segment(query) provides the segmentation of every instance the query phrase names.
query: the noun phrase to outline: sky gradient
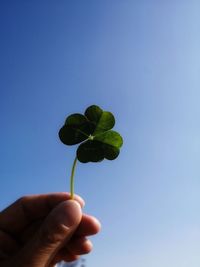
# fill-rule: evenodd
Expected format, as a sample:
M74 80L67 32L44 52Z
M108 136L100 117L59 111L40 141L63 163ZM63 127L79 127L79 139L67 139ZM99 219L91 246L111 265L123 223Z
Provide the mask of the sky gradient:
M117 160L112 162L107 161L97 164L78 164L75 176L75 189L86 201L85 212L95 215L102 222L102 232L92 239L94 243L94 251L86 257L88 267L100 267L104 266L119 267L123 266L146 267L200 267L200 261L200 134L200 52L200 1L158 1L154 0L130 1L126 0L84 1L42 1L0 1L0 114L1 131L0 148L1 210L21 195L62 191L68 191L71 167L75 154L75 147L64 146L59 140L57 133L67 115L76 112L82 113L88 105L95 104L114 113L116 118L115 130L121 133L124 139L124 145Z

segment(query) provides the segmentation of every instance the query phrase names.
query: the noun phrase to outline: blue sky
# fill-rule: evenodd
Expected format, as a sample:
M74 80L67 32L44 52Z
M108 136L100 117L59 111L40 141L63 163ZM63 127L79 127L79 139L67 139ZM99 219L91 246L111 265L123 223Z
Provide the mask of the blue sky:
M200 66L200 32L200 1L158 1L154 0L132 1L41 1L1 1L0 8L0 116L1 130L0 149L1 209L24 194L43 193L69 190L69 177L76 147L66 147L60 143L57 133L66 116L74 112L83 112L88 105L96 104L116 115L116 129L124 136L124 145L117 160L111 162L107 161L97 164L77 164L75 189L86 201L85 212L95 215L102 223L102 233L93 239L94 251L86 257L88 267L116 266L155 267L200 267L200 214L199 210L200 194L200 120L200 80L199 76Z

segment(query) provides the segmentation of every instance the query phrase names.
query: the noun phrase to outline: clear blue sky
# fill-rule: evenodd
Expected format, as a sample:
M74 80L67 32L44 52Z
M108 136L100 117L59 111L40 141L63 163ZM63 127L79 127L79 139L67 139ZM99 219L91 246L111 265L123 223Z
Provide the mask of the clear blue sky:
M124 136L124 145L118 160L111 162L107 161L97 164L78 164L76 174L76 192L83 196L86 201L85 211L98 217L102 223L102 233L94 239L94 252L86 257L88 267L116 266L155 267L200 267L200 261L200 92L200 5L199 1L158 1L154 0L130 1L106 1L27 1L1 1L0 6L0 118L1 130L0 149L1 209L23 194L42 193L69 190L69 175L75 152L75 147L67 147L60 143L57 133L67 115L74 112L83 112L88 105L96 104L116 115L116 129Z

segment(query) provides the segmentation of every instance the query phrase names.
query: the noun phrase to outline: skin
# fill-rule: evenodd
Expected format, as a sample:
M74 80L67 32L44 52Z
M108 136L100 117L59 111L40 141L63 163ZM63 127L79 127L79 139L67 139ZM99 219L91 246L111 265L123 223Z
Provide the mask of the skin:
M97 219L92 216L81 213L84 202L82 198L76 195L73 200L70 200L70 194L66 193L54 193L52 194L36 195L26 196L21 198L0 213L0 267L7 267L53 267L58 262L63 261L73 261L79 258L79 255L88 254L92 249L92 243L86 237L98 233L100 229L100 224Z

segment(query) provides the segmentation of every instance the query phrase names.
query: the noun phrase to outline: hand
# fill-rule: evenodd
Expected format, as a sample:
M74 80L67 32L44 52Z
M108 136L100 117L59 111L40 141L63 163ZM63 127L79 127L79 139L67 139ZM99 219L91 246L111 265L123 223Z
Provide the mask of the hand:
M70 200L70 195L67 193L56 193L52 194L27 196L21 198L0 213L0 267L49 267L53 266L60 261L72 261L78 259L79 255L85 254L90 252L92 248L92 243L85 237L97 233L100 229L100 223L93 217L82 213L81 207L83 207L84 202L79 196L75 196L75 200Z

